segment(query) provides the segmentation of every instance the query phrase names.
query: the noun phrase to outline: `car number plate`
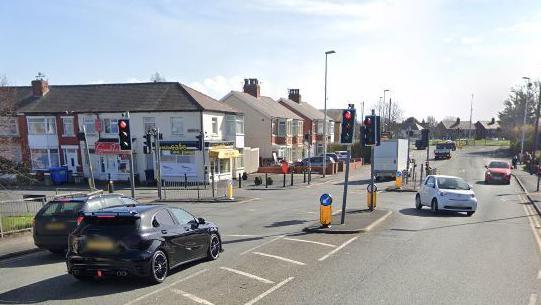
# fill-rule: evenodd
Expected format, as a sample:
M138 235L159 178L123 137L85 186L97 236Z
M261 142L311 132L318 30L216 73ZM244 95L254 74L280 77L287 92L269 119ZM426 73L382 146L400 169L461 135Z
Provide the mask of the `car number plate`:
M114 243L110 240L88 240L86 244L86 246L87 250L94 251L109 251L114 249Z
M502 178L499 176L494 176L493 179L495 180L499 180Z
M54 223L50 223L46 225L46 229L51 230L61 230L65 228L65 224L64 223L56 222Z

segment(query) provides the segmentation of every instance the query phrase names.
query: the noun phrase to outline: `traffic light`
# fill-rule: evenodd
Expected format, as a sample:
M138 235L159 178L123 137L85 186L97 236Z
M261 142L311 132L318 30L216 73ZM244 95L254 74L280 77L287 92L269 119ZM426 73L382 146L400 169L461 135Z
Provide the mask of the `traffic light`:
M152 145L151 136L150 134L146 134L144 138L145 138L145 140L143 148L144 154L151 154L152 150Z
M362 138L362 145L367 146L379 146L380 142L380 117L373 115L365 116L361 130Z
M429 131L428 129L424 129L422 130L421 131L421 140L423 144L424 147L427 147L429 142Z
M353 144L354 132L355 118L356 110L354 109L347 109L343 111L342 117L341 130L340 143L343 144Z
M118 121L118 126L119 138L120 150L124 151L129 150L131 150L131 139L129 121L128 119L121 119L119 120Z

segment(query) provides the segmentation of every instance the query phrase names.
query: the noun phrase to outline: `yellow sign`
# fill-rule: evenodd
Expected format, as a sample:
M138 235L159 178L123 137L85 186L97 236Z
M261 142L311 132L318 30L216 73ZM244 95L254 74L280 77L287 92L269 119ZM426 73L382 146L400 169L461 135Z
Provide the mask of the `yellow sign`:
M211 148L209 152L209 156L213 158L223 159L234 158L238 157L239 155L239 151L235 149L228 148L224 148L220 149Z

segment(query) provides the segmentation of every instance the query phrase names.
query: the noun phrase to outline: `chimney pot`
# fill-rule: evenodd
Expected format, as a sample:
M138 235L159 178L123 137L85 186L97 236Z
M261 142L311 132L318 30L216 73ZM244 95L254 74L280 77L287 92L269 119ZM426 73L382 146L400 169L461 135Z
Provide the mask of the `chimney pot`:
M245 79L245 81L243 89L244 93L246 93L258 98L260 97L260 87L258 83L258 79L256 78L252 78L248 79Z
M293 101L297 103L299 103L301 102L301 98L300 91L299 89L289 89L288 98Z

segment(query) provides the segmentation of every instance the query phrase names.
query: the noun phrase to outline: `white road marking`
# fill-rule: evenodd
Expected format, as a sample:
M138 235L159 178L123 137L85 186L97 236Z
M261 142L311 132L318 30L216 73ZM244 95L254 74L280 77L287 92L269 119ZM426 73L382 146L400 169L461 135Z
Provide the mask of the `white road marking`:
M237 204L242 204L247 203L253 201L259 200L262 198L252 198L250 199L249 199L237 202Z
M535 305L537 300L537 294L531 294L530 296L528 305Z
M258 296L244 304L245 305L253 305L264 297L268 295L281 287L290 281L294 279L294 277L290 277L288 278L274 286L268 290L264 292Z
M289 238L287 237L283 239L285 240L294 241L308 243L316 244L320 245L334 248L338 246L335 245L321 242L306 240L293 238Z
M535 228L534 220L532 219L536 216L529 216L533 214L529 208L529 205L523 205L523 207L529 221L529 223L536 241L540 252L541 252L541 239L538 232ZM519 195L520 200L524 200L522 197L522 196ZM521 201L524 202L526 201Z
M392 212L391 210L388 210L385 215L380 218L368 226L364 229L365 231L369 231L377 225L385 220Z
M537 279L541 279L541 270L539 270L538 274Z
M241 234L226 234L221 236L230 237L259 237L259 235L255 235Z
M318 259L318 261L322 261L326 259L332 255L339 251L350 243L357 239L360 236L356 236L352 238L345 242L341 245L334 249L324 256Z
M143 295L135 299L124 304L125 305L130 305L138 302L150 296L163 291L170 288L175 285L181 282L188 280L205 272L209 270L208 269L204 269L199 271L178 280L168 285L152 291L152 292Z
M267 284L274 284L275 282L258 276L242 271L231 268L225 267L221 267L219 268L228 271L254 279Z
M241 253L240 255L245 255L245 254L250 252L265 245L269 244L281 238L285 237L285 235L281 235L269 241L263 243L259 245L249 249Z
M214 304L204 299L198 297L194 295L178 289L171 289L172 292L179 294L199 304L210 305L214 305Z
M254 254L267 257L273 258L287 262L294 264L301 265L306 265L305 263L287 258L275 255L268 254L259 252L251 252Z

